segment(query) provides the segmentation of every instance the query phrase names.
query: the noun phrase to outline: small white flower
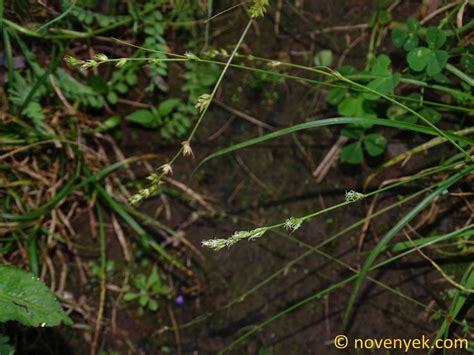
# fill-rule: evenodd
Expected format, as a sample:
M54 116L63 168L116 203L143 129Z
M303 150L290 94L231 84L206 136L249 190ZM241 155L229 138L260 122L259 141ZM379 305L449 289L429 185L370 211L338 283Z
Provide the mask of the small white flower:
M202 94L198 99L196 105L195 103L195 108L201 113L208 107L211 102L211 100L212 98L210 94Z
M303 220L304 219L300 218L291 217L286 220L284 225L285 229L289 230L292 232L293 232L300 228L303 222Z
M99 53L94 56L94 59L100 62L103 62L108 60L109 59L106 54L101 53Z
M116 67L118 67L119 68L124 66L127 62L127 58L121 58L118 62L117 60Z
M173 174L173 172L171 164L167 164L169 163L162 165L161 168L163 172L165 175L172 174Z
M183 142L182 143L183 151L183 155L186 156L193 156L193 152L191 148L190 142L188 140Z
M202 245L206 247L210 248L216 251L220 250L227 246L227 240L225 239L212 239L208 240L202 241Z
M360 200L364 198L365 197L364 194L357 192L353 190L349 190L351 191L346 191L345 196L346 203L347 202L355 202Z

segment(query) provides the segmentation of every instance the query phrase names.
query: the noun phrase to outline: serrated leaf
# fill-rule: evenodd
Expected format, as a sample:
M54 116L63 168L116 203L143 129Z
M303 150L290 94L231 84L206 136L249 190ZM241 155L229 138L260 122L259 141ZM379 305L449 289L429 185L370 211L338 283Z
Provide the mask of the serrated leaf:
M375 157L381 155L385 150L387 144L387 140L381 135L377 133L373 133L366 135L363 140L363 143L365 148L367 152L370 156Z
M64 312L54 293L39 279L32 274L14 266L4 265L0 265L0 322L4 322L12 320L16 320L27 326L56 326L63 322L68 325L72 324L71 320Z
M445 44L446 40L446 36L444 32L438 28L432 26L427 29L426 36L427 41L429 48L435 50L440 48Z
M362 162L364 158L362 149L361 144L360 142L355 142L348 145L347 145L341 149L341 161L350 164L354 165L358 164Z
M154 113L149 110L145 109L140 109L127 116L126 117L127 120L136 123L145 127L150 128L156 127L158 123L158 118Z

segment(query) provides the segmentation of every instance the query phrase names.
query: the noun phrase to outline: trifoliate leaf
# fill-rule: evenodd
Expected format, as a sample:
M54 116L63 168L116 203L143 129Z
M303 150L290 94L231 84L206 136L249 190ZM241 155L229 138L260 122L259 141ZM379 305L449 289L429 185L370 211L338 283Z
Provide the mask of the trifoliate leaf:
M426 36L427 41L429 48L430 48L435 50L440 48L445 44L446 40L446 36L444 32L438 28L436 27L430 27L427 29Z
M362 149L361 144L360 142L355 142L348 145L347 145L341 149L341 161L346 163L355 165L360 163L362 162L364 158Z
M366 135L363 140L363 143L366 150L369 155L373 157L381 155L385 150L385 148L387 144L387 140L381 135L377 133L373 133Z
M431 108L427 107L423 107L419 112L419 114L432 123L435 124L441 119L441 114L437 111Z
M407 56L407 60L410 67L412 69L416 71L421 71L425 69L428 63L428 57L431 52L431 50L425 47L418 47L411 50L410 51Z

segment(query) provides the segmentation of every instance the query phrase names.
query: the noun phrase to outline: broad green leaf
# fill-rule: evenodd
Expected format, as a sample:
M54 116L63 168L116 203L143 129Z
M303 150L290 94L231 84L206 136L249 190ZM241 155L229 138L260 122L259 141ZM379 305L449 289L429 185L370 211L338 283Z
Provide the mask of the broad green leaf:
M152 311L154 311L158 310L158 304L156 300L152 299L150 299L148 304L148 308Z
M345 76L347 76L355 73L355 71L356 71L354 67L350 65L345 65L338 68L337 69L339 73Z
M322 50L318 52L314 58L314 64L317 66L329 66L332 64L333 60L333 54L331 50Z
M14 355L15 353L15 348L11 345L10 345L8 336L0 335L0 355Z
M341 161L353 165L358 164L362 162L364 158L362 149L361 144L360 142L355 142L348 145L347 145L341 149Z
M109 89L107 82L103 77L96 75L92 75L87 81L87 83L93 90L102 95L104 95L108 93Z
M415 33L409 33L406 40L404 45L404 49L407 51L409 51L412 49L417 47L419 43L419 38L417 34Z
M392 21L392 17L389 11L383 10L382 12L381 10L378 16L378 20L380 24L385 25L386 25Z
M431 108L427 107L423 107L418 113L429 121L434 124L438 123L441 118L441 114L437 111Z
M431 51L431 52L428 56L427 74L430 76L433 76L441 72L442 70L445 66L448 60L448 52L447 52L443 50L434 50L436 51Z
M420 25L419 21L414 18L409 18L407 21L408 30L415 33L420 29Z
M407 56L407 60L410 68L416 71L421 71L425 69L428 63L428 57L431 52L431 50L425 47L419 47L411 50L409 52Z
M381 135L377 133L373 133L366 135L363 140L363 143L365 148L367 152L370 156L375 157L380 155L384 153L387 144L387 140Z
M388 119L396 119L402 116L407 114L409 112L404 108L394 104L392 104L387 110L386 114Z
M395 88L399 83L401 77L399 73L394 73L396 74L386 76L384 77L375 79L368 84L367 87L380 93L385 95L393 93ZM364 93L364 97L369 100L378 100L380 97L380 95L371 93Z
M369 102L364 99L363 95L358 96L354 96L346 98L338 105L338 111L342 116L349 117L360 117L375 118L376 116L374 112L371 108Z
M452 83L450 79L445 76L444 74L440 73L436 74L431 77L437 82L443 84L448 84L448 85Z
M115 105L117 103L118 99L118 97L116 93L112 91L110 91L107 95L107 99L110 103Z
M474 74L474 54L468 53L464 53L461 57L460 63L463 65L467 73L472 74Z
M341 134L346 137L355 140L360 138L363 136L364 130L363 128L355 126L346 126L348 127L344 127L341 131Z
M346 95L348 91L348 89L344 87L335 87L329 91L326 97L327 102L332 105L335 106L339 104L344 98Z
M120 124L121 119L120 116L116 115L114 115L106 120L98 127L96 131L99 132L100 132L112 129L116 127Z
M376 60L371 69L370 73L377 77L369 83L367 87L382 94L388 94L393 93L394 89L398 84L400 80L400 76L398 73L393 75L390 69L391 60L387 55L383 54L378 56ZM376 100L380 98L380 95L372 93L364 93L364 97L368 100Z
M27 326L56 326L63 322L71 326L72 321L64 312L54 293L38 278L32 274L14 266L6 265L0 265L0 322L4 322L12 320L16 320Z
M171 98L160 103L159 107L158 108L158 112L161 117L163 117L167 116L181 104L181 100L177 98Z
M426 33L426 37L429 48L436 50L440 48L445 44L446 40L446 36L444 32L438 28L436 27L429 27Z
M127 120L136 123L145 127L150 128L156 127L158 123L158 118L152 111L145 109L140 109L127 116L126 117Z
M395 28L391 33L391 37L393 44L394 42L395 47L400 48L404 45L407 39L409 34L404 30L399 28Z
M392 31L391 36L393 42L396 47L399 48L403 47L407 52L418 46L419 42L418 32L420 27L419 22L415 19L411 18L407 20L407 24L408 30L397 28Z
M123 299L123 300L127 302L137 299L139 296L139 294L131 292L128 292L124 294Z

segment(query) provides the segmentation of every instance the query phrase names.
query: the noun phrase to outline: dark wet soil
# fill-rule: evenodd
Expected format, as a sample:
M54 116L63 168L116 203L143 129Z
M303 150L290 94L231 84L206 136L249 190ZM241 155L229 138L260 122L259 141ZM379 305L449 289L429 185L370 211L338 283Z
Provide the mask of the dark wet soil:
M196 274L192 280L176 274L175 287L186 299L182 306L170 301L158 314L139 316L132 306L120 306L114 330L106 328L102 348L109 354L142 353L146 354L177 353L176 338L182 354L216 354L239 337L299 303L351 275L351 271L322 255L313 253L296 263L288 264L306 252L306 247L280 235L270 233L252 242L242 242L230 249L214 252L201 247L201 241L215 237L227 237L237 231L280 222L291 216L299 216L342 202L346 190L363 191L366 177L374 171L378 162L367 161L362 167L334 166L322 183L317 184L311 173L339 137L339 129L312 130L274 140L210 161L191 177L191 173L199 160L216 150L269 132L237 117L216 138L215 134L234 116L225 110L213 105L193 145L195 159L180 160L172 176L210 199L212 206L220 212L218 217L204 214L185 229L185 237L205 258L188 250L189 265ZM242 52L307 64L318 49L330 48L337 59L343 53L348 39L352 41L362 32L348 31L319 35L309 34L322 28L367 23L373 9L372 1L355 0L346 2L304 1L304 9L287 9L279 24L279 32L276 36L274 13L257 25L244 43ZM343 353L332 345L333 337L341 333L342 317L352 283L314 299L276 319L230 350L231 354L322 354ZM248 88L249 74L230 69L217 99L275 127L287 127L314 117L332 117L337 113L325 103L321 92L303 84L289 81L278 87L266 82L261 89ZM439 323L423 308L372 283L366 283L362 290L347 334L351 337L372 338L410 338L433 335ZM443 307L447 306L439 294L439 275L418 256L411 256L371 274L377 280L423 303ZM325 246L322 251L357 268L376 241L413 203L408 203L376 219L371 225L362 251L358 250L360 227ZM370 201L363 201L349 207L315 218L290 237L313 246L320 243L347 226L366 216ZM121 147L127 156L151 152L166 158L176 147L163 147L156 139L156 132L125 127ZM164 222L177 229L201 208L198 204L170 199L171 219ZM246 18L240 13L236 26L217 39L215 45L231 48ZM347 55L346 62L363 67L368 41L364 40ZM413 14L419 5L419 1L402 1L395 13L402 20ZM409 163L401 171L393 169L386 178L408 174L426 163L427 156ZM401 189L380 198L377 209L396 202ZM162 201L154 197L140 208L152 216ZM75 339L71 332L62 328L61 333L65 343L81 344L87 339ZM240 298L283 267L283 272L244 299ZM261 94L266 89L275 91L277 98L269 104ZM75 346L57 353L88 353L88 349ZM171 324L170 313L174 315L179 331L165 330ZM392 142L406 148L403 137L394 137ZM238 92L239 101L230 103L228 97ZM455 220L437 222L455 225ZM439 224L434 223L425 230L435 229ZM422 185L411 185L409 189L419 189ZM396 133L386 129L388 138ZM416 136L408 145L416 145ZM179 79L174 90L179 91Z

